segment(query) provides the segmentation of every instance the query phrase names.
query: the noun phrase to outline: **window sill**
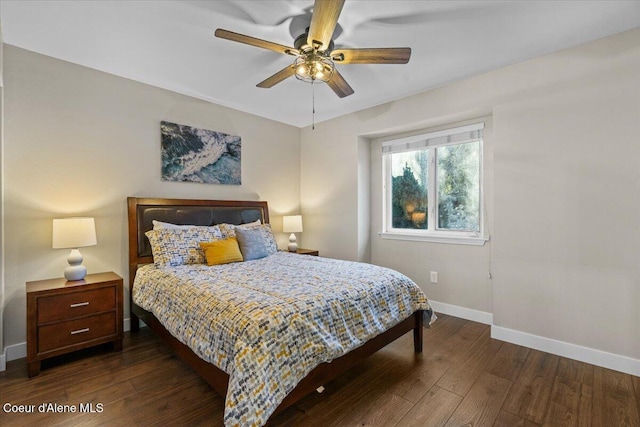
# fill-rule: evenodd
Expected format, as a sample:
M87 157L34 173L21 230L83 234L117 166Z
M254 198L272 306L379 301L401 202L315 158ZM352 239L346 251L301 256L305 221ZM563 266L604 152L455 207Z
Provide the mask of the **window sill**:
M453 244L479 246L483 246L489 239L488 237L462 236L440 235L429 235L407 232L403 233L395 232L382 232L378 235L384 239L418 241L436 243Z

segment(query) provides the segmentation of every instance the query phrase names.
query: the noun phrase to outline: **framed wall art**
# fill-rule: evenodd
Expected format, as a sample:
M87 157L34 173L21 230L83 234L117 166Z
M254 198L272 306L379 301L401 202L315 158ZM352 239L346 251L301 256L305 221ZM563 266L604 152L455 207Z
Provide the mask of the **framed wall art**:
M241 184L241 136L235 136L224 133L178 124L161 121L161 159L162 163L161 180L167 181L190 182L237 185Z

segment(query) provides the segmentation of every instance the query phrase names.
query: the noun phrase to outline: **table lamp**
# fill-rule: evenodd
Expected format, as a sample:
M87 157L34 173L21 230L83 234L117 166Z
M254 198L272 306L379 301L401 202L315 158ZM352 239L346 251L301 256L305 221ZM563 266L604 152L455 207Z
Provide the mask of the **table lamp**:
M283 232L290 233L288 249L291 252L296 252L297 250L296 232L303 232L302 219L301 215L294 215L292 216L283 216Z
M69 281L73 281L82 280L86 275L86 267L82 264L83 258L78 248L96 245L97 243L94 218L84 217L73 217L75 218L53 219L53 232L52 245L54 249L61 248L70 248L72 249L67 259L69 265L64 271L65 278Z

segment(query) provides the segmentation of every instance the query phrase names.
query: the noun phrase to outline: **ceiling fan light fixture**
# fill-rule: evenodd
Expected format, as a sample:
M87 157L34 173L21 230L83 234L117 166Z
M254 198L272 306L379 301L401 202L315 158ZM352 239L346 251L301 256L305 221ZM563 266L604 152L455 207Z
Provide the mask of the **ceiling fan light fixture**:
M328 82L333 74L335 67L333 61L329 58L312 52L298 57L297 57L292 66L295 71L295 76L300 80L310 83L317 83Z

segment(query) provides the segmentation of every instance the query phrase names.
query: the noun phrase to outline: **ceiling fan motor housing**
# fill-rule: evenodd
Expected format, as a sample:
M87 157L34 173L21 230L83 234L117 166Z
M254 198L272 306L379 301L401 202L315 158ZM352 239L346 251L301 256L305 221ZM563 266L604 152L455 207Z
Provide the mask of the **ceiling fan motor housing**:
M305 53L310 51L314 49L314 47L308 44L308 34L309 28L307 28L306 32L300 35L295 39L294 43L294 47L301 52ZM328 48L324 49L318 49L318 52L323 52L327 57L334 48L334 44L333 40L330 40Z

